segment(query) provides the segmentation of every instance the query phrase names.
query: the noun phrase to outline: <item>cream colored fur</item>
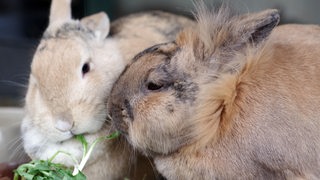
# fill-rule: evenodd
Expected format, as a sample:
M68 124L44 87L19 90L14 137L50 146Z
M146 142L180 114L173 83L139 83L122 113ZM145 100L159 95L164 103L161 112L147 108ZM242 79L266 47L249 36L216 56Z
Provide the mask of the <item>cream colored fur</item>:
M107 37L110 28L109 19L105 13L99 13L84 18L80 21L71 18L70 0L53 0L50 13L50 23L43 36L34 55L32 63L29 83L25 101L26 114L21 125L24 149L32 159L47 159L59 150L70 152L79 162L82 156L81 144L72 137L76 134L85 134L86 139L91 143L97 137L108 134L114 131L107 119L106 102L112 86L130 59L141 50L154 44L173 40L174 36L185 26L192 26L193 22L183 17L161 12L143 13L120 19L112 25L111 31L117 30ZM96 147L84 171L89 179L119 179L130 176L129 172L140 168L133 165L135 157L128 145L120 139L103 142ZM68 156L61 154L55 157L54 161L71 167L74 163ZM153 178L154 175L150 166L146 170L141 172L140 176L133 172L131 178L141 179L142 177ZM85 64L89 66L88 72L82 73ZM162 30L172 33L170 38Z
M279 20L279 13L274 10L268 10L258 13L239 16L229 16L223 8L218 12L212 12L200 4L197 14L198 22L197 27L180 33L175 42L159 45L140 53L115 83L108 102L109 111L117 128L124 134L133 147L154 158L157 170L168 179L313 179L320 179L320 119L320 92L320 51L320 27L313 25L283 25L272 30Z

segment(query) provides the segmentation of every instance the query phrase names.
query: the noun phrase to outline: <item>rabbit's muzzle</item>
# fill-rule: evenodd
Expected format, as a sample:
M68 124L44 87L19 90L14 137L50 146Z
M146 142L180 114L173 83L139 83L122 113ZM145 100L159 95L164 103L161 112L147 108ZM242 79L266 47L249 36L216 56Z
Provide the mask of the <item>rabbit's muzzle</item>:
M113 103L110 109L110 116L111 116L117 130L121 132L123 134L127 135L128 133L128 125L129 121L131 121L129 117L128 112L125 107L114 104Z

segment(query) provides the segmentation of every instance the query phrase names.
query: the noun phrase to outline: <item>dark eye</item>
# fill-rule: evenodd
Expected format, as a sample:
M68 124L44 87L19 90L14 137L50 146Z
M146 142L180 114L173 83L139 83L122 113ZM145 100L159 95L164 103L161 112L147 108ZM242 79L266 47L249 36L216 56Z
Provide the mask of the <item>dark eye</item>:
M151 82L150 81L147 85L147 89L153 91L161 89L163 86L162 84L158 84Z
M84 75L90 71L90 67L89 63L85 63L82 68L82 74Z

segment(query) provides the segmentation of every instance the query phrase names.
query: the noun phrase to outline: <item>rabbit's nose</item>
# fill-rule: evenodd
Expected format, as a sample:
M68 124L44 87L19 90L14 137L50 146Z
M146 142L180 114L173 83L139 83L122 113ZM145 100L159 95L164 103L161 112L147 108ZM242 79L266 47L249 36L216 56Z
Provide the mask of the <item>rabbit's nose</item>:
M61 119L59 119L55 124L55 128L59 130L59 131L66 132L71 130L73 126L73 122L72 121L68 121Z
M64 115L65 116L61 116L58 118L57 119L55 123L55 128L59 130L60 131L64 132L69 131L71 130L74 124L73 119L72 121L72 117L67 117Z
M128 126L126 122L124 120L125 115L126 117L126 113L124 109L120 106L117 104L111 104L109 111L109 113L113 122L115 125L116 129L122 133L123 134L127 134Z

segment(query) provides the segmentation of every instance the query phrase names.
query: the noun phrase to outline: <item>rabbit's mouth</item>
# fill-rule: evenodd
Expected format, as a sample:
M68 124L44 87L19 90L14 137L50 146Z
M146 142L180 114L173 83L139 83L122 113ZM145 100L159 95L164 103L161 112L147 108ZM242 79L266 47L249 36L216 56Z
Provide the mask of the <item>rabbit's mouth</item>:
M112 104L110 110L109 108L110 115L109 117L111 118L113 123L114 123L116 129L122 133L122 134L127 136L128 134L129 126L131 122L132 124L133 119L132 115L131 114L130 116L131 112L128 113L127 106L123 107L120 106L115 104Z
M120 114L116 113L117 114L114 119L116 120L114 121L116 129L121 133L125 135L128 135L128 130L129 126L128 125L129 121L131 121L127 114L126 110L122 109Z

